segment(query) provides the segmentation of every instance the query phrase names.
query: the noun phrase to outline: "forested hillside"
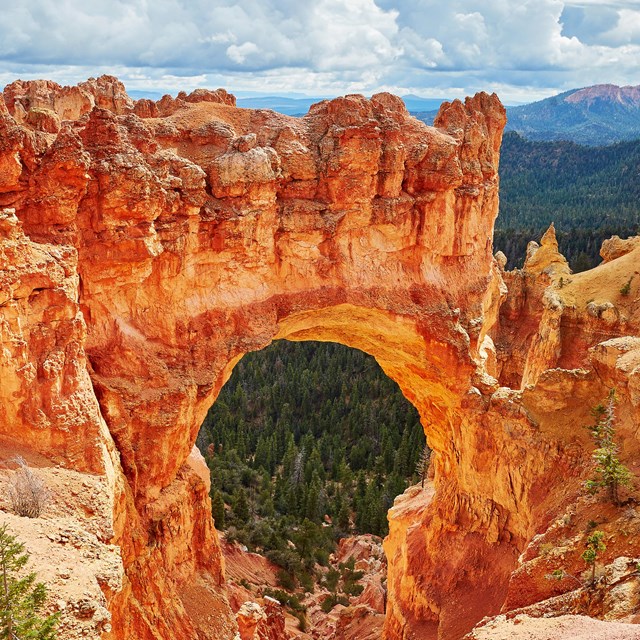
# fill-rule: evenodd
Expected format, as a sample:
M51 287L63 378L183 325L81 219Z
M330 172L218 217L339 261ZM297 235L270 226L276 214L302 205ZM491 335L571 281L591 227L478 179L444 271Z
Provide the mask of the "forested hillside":
M638 234L640 225L640 141L625 142L601 148L585 147L569 142L535 142L527 140L515 133L506 133L502 143L500 173L500 213L496 223L494 249L503 251L509 259L508 268L522 266L527 243L533 239L538 239L551 222L555 222L561 252L566 256L574 270L579 271L592 267L601 262L598 253L602 241L614 234L625 236Z
M416 411L370 355L340 345L312 342L298 343L279 341L262 351L244 356L208 414L197 439L211 469L213 509L216 526L254 550L261 551L282 567L281 584L289 589L314 580L313 563L325 564L337 538L354 533L387 534L386 514L394 499L416 476L416 467L426 441Z

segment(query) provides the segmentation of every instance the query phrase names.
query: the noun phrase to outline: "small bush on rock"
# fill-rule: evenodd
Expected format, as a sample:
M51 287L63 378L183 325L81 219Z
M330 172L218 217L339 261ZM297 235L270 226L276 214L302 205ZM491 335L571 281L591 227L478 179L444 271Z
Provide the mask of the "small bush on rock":
M40 516L50 500L50 493L46 487L42 479L37 476L28 466L25 460L21 457L16 457L14 461L18 464L18 468L11 477L9 481L8 490L9 499L11 503L13 511L20 516L32 518L36 518Z

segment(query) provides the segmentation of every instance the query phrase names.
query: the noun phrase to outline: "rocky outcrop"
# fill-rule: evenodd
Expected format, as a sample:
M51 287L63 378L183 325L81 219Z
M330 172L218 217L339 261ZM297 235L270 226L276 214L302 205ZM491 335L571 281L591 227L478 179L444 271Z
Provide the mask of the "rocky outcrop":
M523 388L536 383L543 371L554 368L573 369L589 367L589 348L603 340L627 334L636 335L640 332L640 311L637 301L639 279L635 265L640 257L640 246L633 237L622 242L626 249L606 249L620 246L614 238L603 244L604 255L616 255L617 260L608 260L597 269L572 275L564 257L559 254L554 230L552 225L542 239L541 246L534 242L530 243L524 267L507 273L501 271L509 293L500 310L500 318L491 331L497 352L498 374L501 383L512 388Z
M384 617L380 614L373 612L367 605L358 605L344 609L340 614L336 626L334 638L337 640L377 640L381 637L381 633Z
M502 273L490 250L498 199L498 155L505 115L497 97L484 94L442 106L432 128L410 117L400 100L390 95L348 96L314 105L303 119L237 108L226 92L202 92L134 104L114 78L104 77L69 89L47 82L15 83L6 89L0 112L0 253L0 326L4 353L0 370L0 435L65 468L99 474L111 487L113 541L120 549L124 572L122 588L104 595L113 620L109 638L233 638L237 628L226 599L222 555L212 522L204 468L191 449L204 415L241 356L278 338L333 340L372 353L420 412L433 454L434 497L390 543L386 638L460 638L481 618L501 611L519 555L538 531L578 493L590 450L581 426L593 404L606 395L608 375L620 385L625 457L637 449L629 417L637 414L636 369L625 369L628 355L609 354L590 365L590 346L638 331L637 281L632 280L629 294L616 293L632 274L638 257L634 251L586 274L569 275L556 253L551 232L520 273Z
M254 602L245 602L236 615L239 630L238 635L239 640L284 640L288 637L285 631L285 619L283 609L279 602L266 596L264 607Z
M112 594L122 591L124 576L122 558L117 547L108 543L113 535L113 487L105 475L75 471L59 466L51 466L46 459L34 457L30 444L15 447L4 439L0 448L0 526L6 526L9 534L14 536L27 547L29 554L28 570L36 572L39 580L45 583L49 591L48 613L57 612L59 616L59 637L98 640L111 632L114 619L108 605ZM12 514L7 489L16 472L15 456L22 456L30 467L40 466L37 472L32 472L49 490L49 499L45 501L42 517L33 519Z
M277 587L277 572L279 567L260 554L248 552L246 548L236 542L232 543L223 540L221 545L225 561L225 574L228 582L243 583L264 587Z
M614 260L627 254L634 250L640 246L640 236L631 237L626 239L622 239L618 236L613 236L613 237L604 241L601 247L600 255L605 263Z
M328 612L323 610L322 603L332 595L319 581L313 590L298 596L306 611L305 632L299 631L300 623L293 611L284 611L283 620L288 623L287 635L276 635L277 640L282 640L286 637L321 638L328 640L338 640L357 637L366 631L372 638L381 638L386 606L386 562L381 538L370 534L340 539L335 553L330 556L328 568L319 571L331 569L342 572L346 563L362 576L354 582L363 589L358 595L348 595L343 592L344 583L338 583L337 594L348 606L337 604ZM250 552L237 542L231 543L223 540L222 545L229 598L232 610L236 613L241 637L244 629L249 629L255 618L255 630L263 616L256 611L269 611L275 601L264 593L274 593L273 589L279 587L277 574L280 568L261 555ZM276 618L266 616L263 623L265 631L277 627ZM244 607L248 613L242 613Z
M102 76L98 79L92 78L74 87L63 87L52 81L25 81L18 80L8 85L3 92L4 103L16 122L38 131L46 133L56 133L60 130L62 121L73 121L88 113L95 107L106 109L118 114L132 112L134 104L127 94L124 85L113 76Z
M402 495L397 497L388 515L389 533L384 542L384 548L390 568L387 581L389 593L388 606L388 622L386 632L387 637L401 637L405 626L415 626L407 620L407 595L411 594L411 605L410 614L416 621L421 620L422 632L426 633L425 626L429 626L429 634L433 635L437 633L437 614L433 609L428 597L422 598L423 589L418 575L412 568L416 566L414 552L417 548L422 552L423 544L421 527L415 525L424 521L435 492L432 484L427 483L424 488L418 485L410 487ZM403 626L397 630L390 626L399 624Z

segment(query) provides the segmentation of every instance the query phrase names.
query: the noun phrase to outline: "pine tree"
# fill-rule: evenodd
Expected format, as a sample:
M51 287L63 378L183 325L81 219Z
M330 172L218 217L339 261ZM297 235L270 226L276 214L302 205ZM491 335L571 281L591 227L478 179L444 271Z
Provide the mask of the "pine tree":
M245 436L245 428L244 421L240 420L238 425L237 432L235 448L238 454L239 458L243 461L245 461L247 457L247 450Z
M386 426L383 430L381 450L382 450L382 455L383 465L384 469L387 474L393 470L394 456L395 452L392 441L387 430Z
M233 502L233 510L235 518L237 519L239 524L244 524L249 520L250 514L250 510L245 489L241 487L235 491Z
M324 502L322 498L322 483L318 473L314 471L311 482L308 487L305 506L305 517L313 522L319 521L323 515L324 509Z
M216 490L212 498L212 513L215 527L219 530L223 530L225 527L225 509L224 500L221 493Z
M317 447L314 447L305 464L304 473L306 482L310 484L314 473L318 474L321 480L325 480L326 476L320 453Z
M337 526L343 533L348 534L351 528L350 521L350 513L349 506L340 493L338 493L336 501L336 512Z
M616 505L620 504L619 487L630 485L632 479L631 472L618 458L619 449L615 441L615 409L617 400L615 390L611 389L606 406L601 404L592 410L595 420L594 424L588 427L596 444L596 448L593 454L593 459L595 463L594 476L586 482L587 489L592 493L596 493L603 488L608 489L610 500Z
M271 470L271 452L268 440L261 436L260 436L257 443L254 459L254 468L258 470L262 468L270 472Z
M56 627L58 620L58 614L43 617L39 615L46 597L46 589L44 583L35 583L36 575L32 572L25 575L22 571L30 558L24 549L24 545L18 542L15 537L8 533L6 524L0 528L0 640L54 640L56 636Z
M413 468L410 462L411 452L411 447L409 439L409 430L405 429L403 433L399 448L397 449L394 465L394 472L401 476L406 477L411 475Z
M606 546L603 541L605 533L601 531L596 531L588 537L585 545L586 549L583 553L582 557L586 564L591 567L591 577L590 582L593 586L595 580L596 561L599 553L606 550Z
M296 459L298 454L298 451L292 433L287 434L286 449L282 461L284 477L288 478L292 476Z

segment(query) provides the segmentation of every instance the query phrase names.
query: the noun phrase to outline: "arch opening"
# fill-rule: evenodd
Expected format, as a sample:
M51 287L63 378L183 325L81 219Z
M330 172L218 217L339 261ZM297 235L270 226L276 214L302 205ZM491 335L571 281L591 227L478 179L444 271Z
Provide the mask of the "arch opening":
M197 442L211 471L213 516L217 529L224 532L227 580L232 591L240 584L250 592L233 600L237 609L241 599L269 595L285 601L290 614L300 618L300 629L316 628L329 618L305 615L302 608L318 606L328 615L336 605L364 604L370 627L382 631L385 603L386 565L381 539L388 534L387 513L396 498L410 486L425 480L428 470L424 431L417 411L403 396L398 386L385 375L372 357L360 351L334 343L276 341L260 352L245 355L213 405L200 430ZM268 559L263 562L242 552L243 547ZM425 506L433 492L422 482Z

